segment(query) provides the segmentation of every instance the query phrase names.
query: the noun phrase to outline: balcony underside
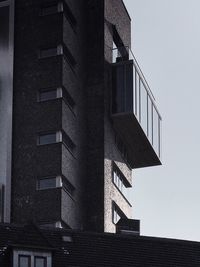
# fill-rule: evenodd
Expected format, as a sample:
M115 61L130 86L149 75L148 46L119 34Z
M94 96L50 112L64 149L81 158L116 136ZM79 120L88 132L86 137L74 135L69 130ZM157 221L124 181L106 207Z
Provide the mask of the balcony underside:
M132 169L133 168L137 168L153 166L157 165L161 165L161 161L160 160L149 141L142 128L139 123L134 114L128 113L120 113L116 114L112 115L113 124L114 128L121 137L126 147L128 155L129 163Z

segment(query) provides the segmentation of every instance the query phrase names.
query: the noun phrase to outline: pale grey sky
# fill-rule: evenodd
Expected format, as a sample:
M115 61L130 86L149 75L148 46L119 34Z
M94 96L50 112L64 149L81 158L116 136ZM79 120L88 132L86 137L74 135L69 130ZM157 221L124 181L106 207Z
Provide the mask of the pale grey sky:
M200 123L199 116L200 106L199 102L200 96L200 0L124 0L132 20L132 49L139 63L156 98L157 105L163 118L162 133L162 157L163 165L159 167L145 168L134 171L133 210L133 217L141 219L141 234L146 235L168 237L200 241L200 213L199 209L200 199Z

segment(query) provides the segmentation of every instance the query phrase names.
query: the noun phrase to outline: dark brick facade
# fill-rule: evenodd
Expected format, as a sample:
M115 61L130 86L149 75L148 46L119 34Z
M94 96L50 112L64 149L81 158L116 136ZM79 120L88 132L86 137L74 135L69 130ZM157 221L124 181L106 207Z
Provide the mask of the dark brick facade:
M14 79L13 124L12 191L12 203L11 222L23 223L32 220L42 224L62 222L72 228L86 229L100 232L114 230L104 225L112 223L112 209L110 196L105 187L112 187L112 171L109 167L114 160L121 162L119 166L126 177L131 181L131 171L126 165L114 142L115 138L110 117L111 93L111 73L110 58L112 57L113 27L116 27L125 45L130 43L130 19L121 0L63 1L64 10L45 15L43 10L54 2L46 0L38 1L28 0L24 1L16 0L15 7ZM42 190L37 190L37 180L42 177L59 176L63 175L74 188L73 196L61 188ZM61 142L48 145L38 146L38 135L42 133L55 132L64 131L74 144L73 153ZM72 108L64 97L38 103L38 95L41 89L64 87L73 102ZM41 57L42 53L45 49L58 47L63 46L64 55ZM118 192L116 195L113 187L116 202L129 217L130 207Z
M78 22L74 30L67 17L65 12L58 12L41 17L41 7L50 1L16 1L15 14L15 48L14 81L13 153L12 180L12 212L11 221L20 223L30 220L35 220L41 223L48 223L62 220L72 228L83 228L83 209L84 205L83 196L83 186L85 177L86 109L85 87L86 81L86 33L85 13L86 7L83 1L65 1ZM64 175L75 188L73 199L62 189L52 189L40 191L36 190L37 177ZM55 131L64 130L74 143L76 148L73 154L61 143L41 146L37 146L37 137L38 133ZM49 101L38 103L37 98L39 90L45 88L60 87L64 86L75 102L73 111L62 98ZM39 58L40 49L54 47L63 43L73 56L76 62L75 67L71 65L67 58L62 55L48 58Z

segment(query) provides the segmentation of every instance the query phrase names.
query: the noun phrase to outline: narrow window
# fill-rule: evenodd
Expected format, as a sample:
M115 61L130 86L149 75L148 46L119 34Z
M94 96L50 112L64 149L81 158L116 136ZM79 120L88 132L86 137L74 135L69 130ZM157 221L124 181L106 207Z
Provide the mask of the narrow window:
M39 91L39 94L38 101L41 102L50 100L58 98L57 97L57 88L53 88L49 89L43 89Z
M58 179L59 181L59 179L56 178L58 177L42 177L44 178L40 178L38 181L38 187L37 185L38 190L41 190L54 188L58 187L59 183Z
M20 255L18 257L18 267L30 267L31 265L31 257L30 256Z
M52 144L57 142L57 133L55 132L51 133L43 134L40 134L38 140L38 144L41 145Z
M69 105L71 109L73 109L75 105L75 103L73 99L69 93L66 89L66 88L62 86L63 87L53 88L44 88L39 90L37 100L38 98L38 102L42 102L51 100L61 98L65 101L67 105Z
M56 3L58 2L50 2L52 3L47 3L41 7L40 14L42 16L44 16L58 13L63 11L63 6L62 2Z
M112 207L112 221L114 224L118 224L116 223L122 218L126 218L126 216L117 205L113 200Z
M42 48L40 49L39 58L45 58L52 57L56 56L61 55L63 54L63 50L62 45L59 45L54 47L50 47Z
M129 189L131 186L128 182L124 175L122 173L113 161L112 176L112 180L114 184L126 199L129 201L130 196L129 195L130 192Z
M47 261L46 257L35 257L35 262L34 267L47 267Z

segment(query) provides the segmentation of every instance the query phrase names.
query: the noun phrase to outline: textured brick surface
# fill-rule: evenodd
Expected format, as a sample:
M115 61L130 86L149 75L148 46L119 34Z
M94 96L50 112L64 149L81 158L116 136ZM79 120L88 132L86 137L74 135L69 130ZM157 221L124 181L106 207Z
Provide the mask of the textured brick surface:
M86 141L85 132L86 123L85 106L85 71L85 63L84 59L86 53L84 48L85 42L85 15L83 1L67 1L72 11L80 10L74 14L77 20L76 33L72 28L64 14L60 13L44 16L40 16L41 3L50 2L46 0L38 1L26 1L16 0L15 21L15 56L14 89L14 111L12 183L12 221L17 222L22 222L30 220L35 220L39 222L48 222L63 220L72 227L76 228L83 225L82 213L83 207L83 188L82 184L85 176L85 162L84 164L85 153L84 149ZM36 191L37 178L43 176L51 176L64 174L76 188L73 209L68 198L64 197L61 190L48 190ZM75 155L71 155L61 144L37 146L37 134L40 132L57 131L62 129L67 133L76 145ZM75 101L75 107L73 112L63 100L59 99L46 102L38 103L37 98L38 90L42 88L57 87L64 85L66 89ZM68 62L61 56L39 59L39 52L40 48L56 46L64 42L65 44L77 61L76 67L69 66Z
M115 26L125 45L130 44L130 20L121 0L92 0L66 1L77 22L73 27L64 14L60 13L39 17L41 4L48 2L48 0L16 0L15 33L14 109L13 132L12 198L12 222L23 222L29 220L35 220L39 222L56 220L62 220L72 228L82 228L95 231L114 230L114 226L111 222L111 201L115 200L127 216L130 216L130 206L114 186L111 180L111 162L114 160L126 177L131 183L131 172L125 163L114 143L114 134L110 117L111 91L111 69L110 64L111 60L112 34L112 24ZM73 199L60 190L36 191L37 177L44 176L61 175L63 174L75 188ZM64 145L60 144L37 146L37 136L39 132L63 130L68 134L76 146L71 153ZM58 99L40 103L37 102L38 89L50 87L59 87L63 85L75 102L72 110L63 99ZM62 55L49 58L38 59L40 48L56 46L61 43L65 45L75 59L74 66L70 65L68 59Z
M104 132L104 144L105 150L104 154L105 158L104 167L104 180L105 178L104 189L105 194L104 197L104 230L107 232L115 232L115 226L112 221L112 202L114 201L128 218L131 218L131 206L115 186L112 181L112 162L115 162L118 167L122 172L131 185L132 181L132 172L127 165L121 154L116 146L115 141L115 133L112 127L112 122L110 119L111 112L112 94L112 72L110 63L112 63L113 34L113 27L116 27L119 35L124 45L130 45L131 35L131 30L130 19L124 6L121 0L105 0L105 36L104 34L105 42L105 68L104 72L105 80L105 109Z

